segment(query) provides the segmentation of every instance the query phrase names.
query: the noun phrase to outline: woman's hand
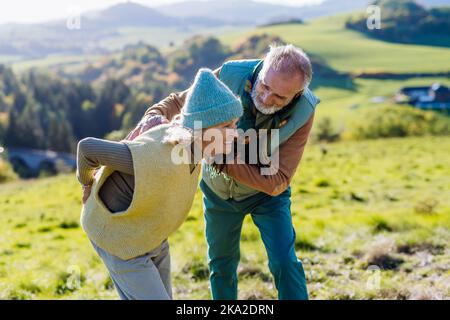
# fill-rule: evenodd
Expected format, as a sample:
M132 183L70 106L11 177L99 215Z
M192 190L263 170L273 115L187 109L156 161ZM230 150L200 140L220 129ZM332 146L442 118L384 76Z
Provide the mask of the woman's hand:
M133 140L144 132L150 129L159 125L169 123L168 119L161 115L156 115L152 116L148 116L141 120L141 121L137 126L126 138L126 140Z
M86 185L84 186L83 187L83 194L82 201L83 205L85 204L91 193L92 186L90 185Z

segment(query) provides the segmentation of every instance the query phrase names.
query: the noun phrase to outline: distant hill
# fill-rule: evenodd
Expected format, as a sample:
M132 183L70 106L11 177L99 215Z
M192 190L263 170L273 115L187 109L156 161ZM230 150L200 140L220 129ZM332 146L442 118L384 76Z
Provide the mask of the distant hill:
M279 20L283 18L287 19L296 18L309 19L321 16L330 15L351 11L360 10L366 6L369 1L365 0L346 1L342 0L327 1L322 4L310 6L298 7L278 5L250 0L233 0L223 1L219 0L203 1L194 0L155 7L156 10L168 16L179 17L213 17L221 19L227 23L258 24L264 24Z
M17 61L26 62L32 60L43 60L51 56L74 56L78 58L88 55L101 55L141 41L157 46L171 46L197 34L217 35L230 29L249 28L258 25L280 24L289 21L304 21L323 16L331 16L344 12L364 11L368 4L369 0L327 0L321 4L301 7L294 7L257 2L252 0L205 1L194 0L152 8L131 2L121 3L99 11L83 13L81 17L81 30L69 30L66 26L66 19L36 24L14 24L0 25L0 62ZM422 0L419 2L428 5L439 5L447 2L439 0Z
M145 28L160 27L169 28L173 27L182 28L195 27L201 29L224 25L222 21L209 18L169 17L149 7L130 2L115 5L104 10L84 13L81 17L81 30L71 30L66 27L66 20L60 20L36 24L12 24L0 25L0 55L17 55L30 58L44 57L51 54L102 54L108 51L102 46L101 41L106 38L113 38L120 35L119 30L123 28Z
M424 1L419 1L417 2L427 7L433 7L444 6L448 6L450 5L450 1L448 0L428 0Z
M84 22L89 27L94 27L100 29L104 28L133 27L150 27L154 26L163 27L190 25L214 26L224 24L220 19L206 18L200 19L187 17L183 18L174 17L166 15L156 10L146 6L131 2L121 3L110 7L102 11L89 13L85 14L86 18Z
M95 12L89 12L84 15L83 24L89 27L102 28L115 28L125 26L159 26L164 24L169 25L179 24L179 21L175 18L166 16L159 12L148 7L135 3L129 2L115 5L104 10Z
M371 2L370 0L326 0L320 4L297 7L282 5L278 5L250 0L214 0L206 1L193 0L189 1L176 3L155 7L156 10L168 16L177 17L190 17L213 18L220 19L228 23L233 23L252 24L256 25L265 24L284 19L299 18L303 20L308 20L319 17L328 16L356 11L364 11ZM426 6L449 5L450 0L421 0L418 2Z
M262 27L219 36L220 41L228 46L240 39L245 39L252 35L259 35L264 34L280 36L285 42L294 44L302 48L311 55L322 58L331 68L340 72L356 74L365 73L399 73L406 74L429 73L440 73L450 71L449 60L450 48L439 46L425 46L387 42L365 36L359 32L345 28L345 23L353 14L345 14L329 17L325 17L309 21L304 24L288 24L269 27Z
M415 1L407 0L377 0L373 4L380 6L382 14L382 27L379 29L371 29L367 28L367 18L363 14L353 17L346 22L346 28L355 30L375 38L387 41L402 43L408 43L450 47L450 7L432 8L426 8Z

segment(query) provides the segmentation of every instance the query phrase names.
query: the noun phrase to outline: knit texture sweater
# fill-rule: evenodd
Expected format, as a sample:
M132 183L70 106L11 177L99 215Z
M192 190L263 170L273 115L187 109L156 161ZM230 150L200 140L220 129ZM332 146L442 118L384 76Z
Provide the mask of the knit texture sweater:
M106 179L113 173L114 169L105 166L96 174L91 193L82 210L81 217L81 225L91 240L102 249L124 260L130 259L145 254L158 246L184 222L192 205L196 190L201 166L196 166L192 174L190 164L176 164L171 160L173 145L161 142L171 124L166 124L151 129L132 141L125 141L131 153L133 161L135 183L133 197L130 205L125 211L113 213L106 207L99 196L99 191Z
M107 208L113 213L124 211L130 206L134 191L134 171L132 155L127 145L123 142L112 141L88 137L79 142L77 148L77 178L82 185L93 185L95 172L103 166L109 167L115 170L105 181L99 191L99 196Z

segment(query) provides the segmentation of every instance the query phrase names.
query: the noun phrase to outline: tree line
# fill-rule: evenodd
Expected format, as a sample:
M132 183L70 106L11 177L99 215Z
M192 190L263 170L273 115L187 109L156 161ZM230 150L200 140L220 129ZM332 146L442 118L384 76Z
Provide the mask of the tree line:
M250 36L232 47L223 45L217 38L199 36L188 39L176 49L163 55L157 48L143 43L126 46L119 56L113 55L86 65L80 71L72 72L62 69L52 72L31 69L21 74L16 74L8 67L0 65L0 144L9 147L20 147L68 152L76 152L76 142L87 136L119 140L124 137L139 121L147 108L173 92L188 88L200 67L218 68L225 60L263 57L271 43L284 44L279 37L263 34ZM317 74L324 73L328 76L335 71L313 57L313 66Z
M421 43L426 44L445 45L445 40L448 46L448 37L450 33L450 7L432 8L428 9L414 1L408 0L376 0L373 4L380 7L382 20L380 29L371 29L367 28L367 16L361 15L350 18L346 23L346 28L358 31L366 34L372 37L391 42L408 43ZM441 38L446 37L443 41L436 41L437 38Z

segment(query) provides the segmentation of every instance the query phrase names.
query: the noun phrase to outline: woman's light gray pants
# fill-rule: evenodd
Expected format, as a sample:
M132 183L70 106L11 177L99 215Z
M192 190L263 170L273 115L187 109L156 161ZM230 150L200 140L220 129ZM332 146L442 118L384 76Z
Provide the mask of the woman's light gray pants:
M102 259L108 270L117 291L122 300L168 300L172 299L172 292L170 274L170 260L169 245L166 239L161 245L154 250L144 255L128 260L123 260L106 252L91 241L94 248Z

